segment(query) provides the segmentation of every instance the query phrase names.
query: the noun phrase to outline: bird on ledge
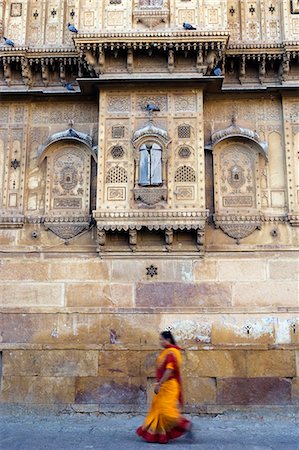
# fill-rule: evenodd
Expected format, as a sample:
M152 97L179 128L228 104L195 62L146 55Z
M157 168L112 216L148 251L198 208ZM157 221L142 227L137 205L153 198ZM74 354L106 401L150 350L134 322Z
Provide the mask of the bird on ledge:
M194 26L186 22L183 23L183 28L186 30L196 30L196 27L192 27Z
M67 28L68 26L68 30L74 33L78 33L78 29L73 25L70 23L68 23Z
M5 40L6 45L13 47L14 47L14 42L11 40L3 36L4 42Z

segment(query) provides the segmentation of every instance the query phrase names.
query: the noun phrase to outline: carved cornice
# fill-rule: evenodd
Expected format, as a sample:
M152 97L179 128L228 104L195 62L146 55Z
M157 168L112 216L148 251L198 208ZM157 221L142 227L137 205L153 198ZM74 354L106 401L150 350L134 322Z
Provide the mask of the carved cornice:
M207 211L190 211L156 210L154 211L128 211L118 212L96 211L94 213L94 219L96 220L98 230L114 230L123 231L134 230L139 230L144 227L150 230L163 230L168 229L179 230L204 229L207 216Z
M0 229L7 228L22 228L25 222L25 219L23 215L13 215L9 216L0 216Z
M291 226L295 227L299 227L299 213L297 214L289 214L288 217L288 221L290 222Z

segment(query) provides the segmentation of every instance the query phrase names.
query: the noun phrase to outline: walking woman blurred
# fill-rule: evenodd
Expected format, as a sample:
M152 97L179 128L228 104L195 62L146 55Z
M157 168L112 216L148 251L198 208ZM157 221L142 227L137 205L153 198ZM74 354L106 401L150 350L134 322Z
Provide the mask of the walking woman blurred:
M186 433L191 431L191 422L181 415L179 408L183 403L181 380L180 371L182 359L180 349L177 345L170 331L165 331L160 334L160 343L163 349L156 361L156 377L155 394L149 411L142 426L136 430L138 435L148 442L155 443L167 443L169 440L177 438Z

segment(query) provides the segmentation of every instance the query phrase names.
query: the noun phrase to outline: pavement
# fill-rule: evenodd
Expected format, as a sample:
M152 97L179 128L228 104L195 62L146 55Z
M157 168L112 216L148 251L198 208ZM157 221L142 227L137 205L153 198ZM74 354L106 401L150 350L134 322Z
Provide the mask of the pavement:
M0 450L7 450L140 450L150 450L160 448L159 444L150 444L143 441L135 434L135 429L143 422L143 416L119 414L42 414L6 413L2 411L0 415ZM254 413L238 412L230 412L215 416L188 416L193 421L194 438L193 443L183 437L167 444L170 449L175 450L270 450L299 450L299 411L290 413L286 410L279 414L266 411L258 411Z

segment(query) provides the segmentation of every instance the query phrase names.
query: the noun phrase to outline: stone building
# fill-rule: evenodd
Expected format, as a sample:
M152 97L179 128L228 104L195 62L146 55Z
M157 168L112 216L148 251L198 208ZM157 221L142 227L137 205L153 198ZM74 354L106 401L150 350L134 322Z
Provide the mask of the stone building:
M298 249L299 197L298 151L299 147L299 1L286 0L0 0L0 295L1 403L68 404L79 410L137 410L145 407L153 381L159 330L171 327L184 349L184 377L186 408L204 411L218 411L230 406L295 404L299 399ZM78 28L78 34L69 30L68 22ZM191 24L193 29L184 29L183 22Z

